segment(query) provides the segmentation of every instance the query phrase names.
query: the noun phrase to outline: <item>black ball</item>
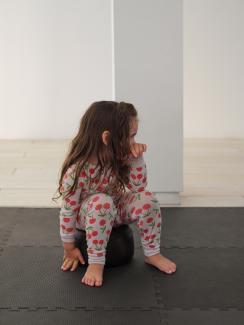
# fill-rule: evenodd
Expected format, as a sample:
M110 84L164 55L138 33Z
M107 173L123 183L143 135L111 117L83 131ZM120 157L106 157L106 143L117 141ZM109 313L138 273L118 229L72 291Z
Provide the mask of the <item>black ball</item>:
M113 267L129 263L132 259L134 254L134 243L133 232L127 223L119 226L112 228L107 245L106 249L105 262L105 267ZM75 239L75 246L79 248L81 252L86 264L88 265L87 243L86 238L86 231L76 228Z

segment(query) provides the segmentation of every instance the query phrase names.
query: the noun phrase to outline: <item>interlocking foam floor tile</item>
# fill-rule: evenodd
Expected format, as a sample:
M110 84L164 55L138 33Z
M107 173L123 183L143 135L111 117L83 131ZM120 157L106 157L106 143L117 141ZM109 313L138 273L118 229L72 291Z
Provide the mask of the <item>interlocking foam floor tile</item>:
M194 207L186 208L188 207L173 208L161 208L162 223L163 221L161 240L161 246L166 247L244 247L244 207L229 207L225 208L213 207L208 207L200 208Z
M151 324L156 325L160 325L164 324L161 319L160 315L158 311L146 311L142 310L138 311L121 311L117 310L105 311L78 311L80 310L72 311L67 310L49 311L44 311L40 310L32 311L19 310L17 311L0 311L0 318L1 324L22 325L48 325L52 324L65 325L69 324L76 325L82 325L80 324L89 325L89 324L96 325L133 325L137 323L141 325L146 325Z
M30 324L49 324L53 322L60 324L131 324L137 322L141 324L195 324L222 325L243 324L244 302L244 208L171 208L161 208L162 220L161 254L175 262L178 270L171 275L165 273L152 266L145 264L139 236L134 222L130 224L134 233L135 253L131 263L113 268L105 268L103 285L99 287L92 287L79 282L86 272L86 267L80 265L75 272L60 270L63 254L63 250L59 235L59 208L0 208L0 286L1 290L0 309L0 323L13 325Z
M158 274L158 278L161 297L164 304L168 309L177 307L185 309L195 308L193 307L202 308L212 308L210 307L223 308L234 307L244 309L244 248L191 248L183 249L173 248L171 249L164 249L160 252L168 258L176 263L177 269L175 273L171 275L165 274Z
M170 325L181 325L183 324L192 325L244 325L244 311L205 311L196 311L192 310L190 311L168 311L166 316L164 319L165 324Z
M60 270L63 254L63 249L54 247L5 247L1 257L0 275L1 291L1 307L7 308L18 307L55 307L94 306L139 306L143 307L150 306L156 306L157 302L154 290L154 281L152 276L157 271L153 269L148 270L142 258L142 254L140 250L135 250L135 254L131 263L119 267L109 268L105 268L104 273L103 287L92 287L79 282L86 272L86 266L79 265L78 269L74 272Z

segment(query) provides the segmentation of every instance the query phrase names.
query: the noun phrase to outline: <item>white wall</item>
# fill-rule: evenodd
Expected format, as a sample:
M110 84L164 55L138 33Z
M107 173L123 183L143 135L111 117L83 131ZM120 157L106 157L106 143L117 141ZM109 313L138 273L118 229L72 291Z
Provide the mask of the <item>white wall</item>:
M0 7L0 139L46 139L71 138L77 130L82 113L92 101L112 98L112 82L111 15L110 0L0 0Z
M184 0L184 95L184 137L223 138L244 138L244 35L244 0Z

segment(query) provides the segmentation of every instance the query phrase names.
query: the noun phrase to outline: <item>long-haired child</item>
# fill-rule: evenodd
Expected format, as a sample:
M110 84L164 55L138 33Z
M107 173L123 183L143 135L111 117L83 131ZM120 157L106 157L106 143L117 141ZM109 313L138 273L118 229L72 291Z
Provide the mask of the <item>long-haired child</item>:
M74 237L76 229L82 229L86 231L88 266L85 274L81 280L84 284L94 286L101 286L103 281L103 273L105 262L106 248L112 228L124 224L135 222L140 236L145 262L152 265L162 271L169 274L176 271L176 264L167 258L160 254L160 242L162 218L159 204L154 194L147 189L147 171L143 155L147 148L146 144L135 143L135 135L137 134L139 121L137 111L132 103L112 101L99 101L91 104L81 118L79 131L72 141L66 158L62 165L58 191L62 198L62 203L60 213L60 234L64 249L64 256L61 270L65 271L69 269L73 272L77 267L79 262L84 264L84 259L80 251L74 244Z

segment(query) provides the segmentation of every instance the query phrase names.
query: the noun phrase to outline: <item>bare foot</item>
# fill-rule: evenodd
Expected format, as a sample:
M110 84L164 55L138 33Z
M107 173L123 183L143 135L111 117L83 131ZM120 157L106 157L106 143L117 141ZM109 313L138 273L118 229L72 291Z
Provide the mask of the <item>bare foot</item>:
M144 256L144 258L145 262L152 265L156 267L160 270L165 272L166 273L170 274L176 271L176 264L159 253L152 256Z
M103 275L104 265L102 264L95 263L93 264L89 264L89 265L84 276L81 281L83 283L92 286L101 286L102 284L103 279Z

